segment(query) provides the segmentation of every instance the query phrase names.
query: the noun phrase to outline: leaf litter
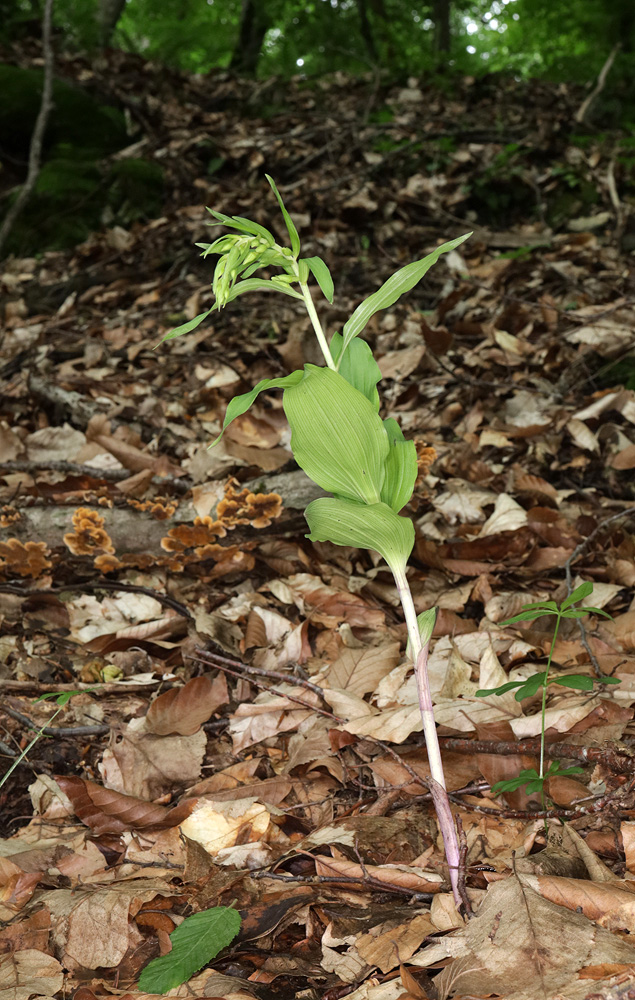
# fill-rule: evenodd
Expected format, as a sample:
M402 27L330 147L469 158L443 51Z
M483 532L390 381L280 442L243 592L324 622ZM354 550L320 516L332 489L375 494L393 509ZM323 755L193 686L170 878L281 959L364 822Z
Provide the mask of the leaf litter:
M127 72L141 94L162 93L148 105L172 200L162 219L104 230L73 250L5 261L0 279L5 336L0 419L0 740L7 769L40 726L45 734L0 792L0 995L8 998L136 996L142 970L171 949L170 934L190 916L229 906L241 916L241 931L209 964L171 992L176 996L369 998L500 996L509 999L623 997L635 980L633 709L635 698L635 551L630 470L635 466L635 389L605 376L633 347L632 271L622 221L605 183L611 151L592 135L582 152L571 126L577 90L531 82L542 99L529 101L521 83L462 81L454 98L431 95L425 136L413 157L396 151L418 131L417 88L380 87L371 100L393 116L381 125L368 119L368 84L335 79L321 83L326 113L297 81L285 86L284 108L268 118L258 110L257 85L217 72L213 108L203 82L113 52L100 70L73 59L66 71L125 92ZM386 410L418 444L420 475L412 508L417 540L410 578L418 613L439 606L430 659L431 685L451 799L464 832L465 884L476 914L467 922L454 908L430 797L416 690L391 579L372 554L307 541L302 509L320 493L293 467L281 401L271 395L234 423L213 453L228 399L263 378L282 377L312 356L309 332L294 305L257 296L154 351L164 332L212 307L208 270L193 254L209 206L272 224L263 165L281 185L305 243L339 275L335 304L321 303L330 332L393 270L470 225L476 236L445 259L412 297L370 320L367 331L383 371ZM476 690L525 679L543 668L552 638L549 618L499 627L529 602L560 600L587 579L594 583L593 604L614 616L562 622L553 657L556 674L615 675L622 683L597 694L551 686L547 702L547 749L554 759L583 764L584 774L549 778L546 818L537 795L519 789L497 798L490 786L537 765L539 698L476 697ZM503 230L483 215L484 170L493 165L523 121L527 160L540 155L546 127L559 138L537 183L544 212L538 222L520 198ZM550 202L562 162L576 165L598 190L598 216L559 217ZM218 136L220 172L208 174L200 145L211 130ZM429 168L436 133L451 129L455 146ZM56 706L36 696L79 691L46 729ZM490 130L495 105L504 135ZM625 207L630 179L617 177Z

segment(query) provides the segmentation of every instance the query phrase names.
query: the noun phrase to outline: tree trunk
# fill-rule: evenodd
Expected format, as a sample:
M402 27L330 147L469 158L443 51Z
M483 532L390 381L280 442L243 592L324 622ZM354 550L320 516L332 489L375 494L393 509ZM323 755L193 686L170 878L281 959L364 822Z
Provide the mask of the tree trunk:
M374 64L378 64L379 60L377 50L374 39L372 27L368 15L367 0L358 0L358 9L360 24L360 32L365 45L369 60Z
M438 53L448 53L450 49L450 18L451 0L434 0L433 14L435 25L435 48Z
M238 40L230 62L230 69L238 73L251 76L255 75L264 39L270 24L270 16L266 9L265 0L243 0Z
M126 0L100 0L98 16L100 45L104 48L109 45L115 28L126 5Z

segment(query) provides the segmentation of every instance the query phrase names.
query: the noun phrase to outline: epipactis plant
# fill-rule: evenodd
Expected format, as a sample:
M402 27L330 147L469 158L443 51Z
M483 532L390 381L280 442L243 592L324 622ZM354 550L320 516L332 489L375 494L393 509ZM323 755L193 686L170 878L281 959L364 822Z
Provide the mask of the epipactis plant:
M417 475L417 457L414 442L406 440L396 419L380 417L377 384L382 376L368 343L358 338L373 314L394 304L406 292L413 288L442 254L452 251L470 237L470 233L438 246L431 254L396 271L380 288L357 307L342 329L327 342L308 285L312 275L329 302L333 302L333 283L328 267L320 257L302 258L298 232L271 177L266 176L281 208L291 247L281 246L267 229L247 219L211 211L213 218L235 232L221 236L211 244L199 244L205 256L219 254L212 285L218 309L245 292L256 290L278 291L304 302L325 361L325 368L310 364L284 377L262 380L249 392L230 400L219 439L231 420L246 412L261 391L283 388L283 406L292 431L291 446L296 462L315 483L333 496L312 501L305 512L312 540L375 550L382 556L393 573L407 624L410 654L415 665L423 726L431 773L429 784L442 833L456 905L462 904L458 888L459 852L457 835L447 795L427 674L428 645L437 615L434 608L417 617L407 578L407 563L414 544L413 522L399 513L412 496ZM211 313L211 309L166 335L167 340L193 330ZM257 269L275 266L283 272L271 278L252 278Z
M562 768L557 760L552 762L545 771L545 735L547 690L551 684L583 691L592 691L595 684L620 684L619 679L611 677L593 678L587 675L573 674L550 676L550 669L560 624L563 618L579 619L592 612L611 619L610 614L598 608L585 606L575 607L578 602L592 595L593 586L592 582L584 582L578 587L559 605L552 601L530 603L526 605L521 613L500 623L500 628L522 621L531 621L548 614L556 617L552 640L545 670L522 680L507 682L496 688L476 690L476 697L486 697L492 695L501 695L516 688L515 700L519 701L534 696L542 689L541 710L541 735L539 773L534 768L522 770L516 778L499 782L492 786L492 791L499 795L524 787L527 793L539 792L544 811L545 805L545 783L550 777L583 773L583 769L576 766Z

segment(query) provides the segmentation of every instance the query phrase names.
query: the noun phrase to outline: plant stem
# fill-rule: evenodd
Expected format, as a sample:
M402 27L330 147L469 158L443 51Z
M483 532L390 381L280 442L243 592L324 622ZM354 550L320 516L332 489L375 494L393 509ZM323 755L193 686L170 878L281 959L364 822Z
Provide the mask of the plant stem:
M46 727L42 727L36 734L31 741L3 776L0 780L0 787L2 787L14 771L24 759L32 748L40 739L43 735L43 729ZM66 705L61 705L53 714L47 722L46 726L50 725L63 709Z
M431 775L430 788L443 840L453 894L457 909L462 905L463 901L459 891L459 876L460 854L458 838L447 795L442 761L438 739L429 683L427 664L429 641L422 646L417 617L405 569L391 567L404 613L416 676L422 722Z
M540 777L544 778L545 740L546 704L549 674L552 659L559 627L561 620L561 615L558 613L548 657L547 665L545 670L542 696L541 719L540 765L539 770Z
M310 318L320 347L328 367L337 372L337 367L335 364L328 345L307 284L300 283L300 287L308 314Z

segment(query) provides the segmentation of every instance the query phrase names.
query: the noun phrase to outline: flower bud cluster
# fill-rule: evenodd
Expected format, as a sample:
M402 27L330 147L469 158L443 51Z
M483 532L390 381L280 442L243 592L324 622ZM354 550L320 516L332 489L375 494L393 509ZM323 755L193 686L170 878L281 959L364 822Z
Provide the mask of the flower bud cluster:
M258 268L270 265L281 266L288 272L292 264L288 251L268 241L264 237L250 234L226 234L207 247L204 254L221 253L215 269L212 286L218 308L225 306L230 298L230 293L238 278L247 278ZM290 284L298 279L291 273L275 277L274 282L282 284Z

